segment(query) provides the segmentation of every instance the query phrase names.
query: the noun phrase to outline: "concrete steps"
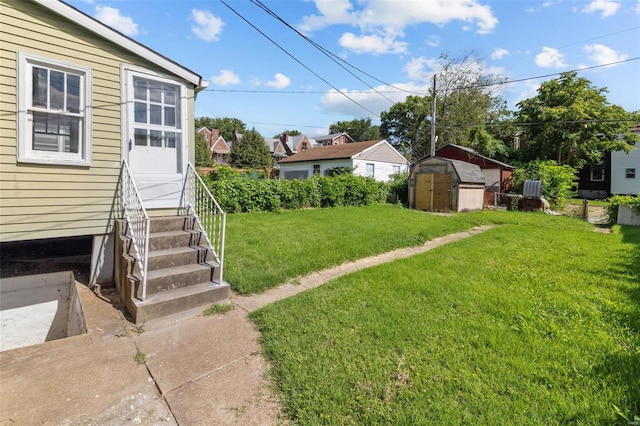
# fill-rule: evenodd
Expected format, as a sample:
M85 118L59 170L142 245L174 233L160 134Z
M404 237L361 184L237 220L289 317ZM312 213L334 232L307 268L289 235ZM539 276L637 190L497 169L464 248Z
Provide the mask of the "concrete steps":
M146 299L142 302L142 276L135 254L135 249L128 234L126 222L121 220L117 221L117 253L116 280L121 297L135 321L139 322L226 300L229 295L229 284L220 281L220 265L214 261L211 248L206 245L206 241L193 216L152 217L150 224L149 247L147 277Z

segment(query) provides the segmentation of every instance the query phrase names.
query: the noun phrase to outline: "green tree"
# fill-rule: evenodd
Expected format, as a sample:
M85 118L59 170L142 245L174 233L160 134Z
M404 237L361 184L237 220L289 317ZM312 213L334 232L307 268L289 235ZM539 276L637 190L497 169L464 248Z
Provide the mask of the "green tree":
M373 125L372 126L370 118L362 118L349 121L339 121L330 125L329 130L330 134L346 132L347 134L357 142L362 141L367 141L380 139L380 130L379 126Z
M202 134L196 133L195 138L195 165L202 167L208 167L212 165L211 154L209 150L208 143L204 136Z
M381 121L380 130L381 136L408 158L416 160L425 155L429 152L430 129L431 97L408 96L405 101L394 104L389 111L383 111L381 114Z
M436 102L436 122L437 148L450 143L466 146L471 146L471 130L479 126L488 125L492 128L503 116L508 115L503 98L494 92L492 83L502 78L485 74L481 62L474 54L470 53L462 58L452 58L445 54L440 57L441 72L437 73L435 98ZM429 93L426 97L408 96L404 102L394 104L388 112L382 112L380 129L381 135L409 157L415 160L429 153L431 136L431 107L434 93ZM492 133L493 140L491 144L496 152L506 152L505 147L497 147L505 143Z
M579 168L586 164L595 164L601 161L604 152L608 150L623 150L628 152L638 140L638 136L630 132L631 125L636 124L637 114L629 113L619 106L610 104L605 97L606 88L597 88L587 79L580 77L574 71L561 74L559 78L542 83L535 97L523 101L518 104L517 118L523 129L521 140L526 141L528 158L553 160L560 165L568 165Z
M231 165L238 167L249 168L264 168L271 167L272 161L270 150L264 142L264 138L254 129L245 131L242 138L237 142L232 145L229 160Z
M286 130L274 136L273 138L279 138L281 135L286 133L287 135L292 136L296 136L301 135L301 132L297 130Z
M201 117L197 117L195 120L195 128L198 129L202 127L206 127L210 129L219 129L221 135L227 142L232 140L233 129L240 133L244 133L247 129L246 124L239 119L226 117L219 118Z

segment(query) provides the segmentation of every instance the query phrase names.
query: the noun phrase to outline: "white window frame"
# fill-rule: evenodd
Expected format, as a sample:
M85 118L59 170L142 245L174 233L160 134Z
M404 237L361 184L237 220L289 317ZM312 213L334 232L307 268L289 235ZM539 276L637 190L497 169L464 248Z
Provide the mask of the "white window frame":
M373 163L365 163L365 176L368 177L374 178L375 176L375 164Z
M22 52L18 52L17 64L18 82L18 122L17 159L18 163L31 163L82 166L91 166L92 138L92 70L84 66L42 56ZM45 108L32 106L33 88L32 71L35 66L81 75L80 104L79 112L75 116L82 118L81 132L78 153L37 150L33 149L33 112L58 112L63 115L71 115L71 113Z

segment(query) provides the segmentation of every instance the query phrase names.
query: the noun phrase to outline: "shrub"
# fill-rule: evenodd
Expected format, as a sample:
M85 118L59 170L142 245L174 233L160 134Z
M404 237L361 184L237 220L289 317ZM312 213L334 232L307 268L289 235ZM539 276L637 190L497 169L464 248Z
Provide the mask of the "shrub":
M294 209L314 207L360 206L383 202L388 198L388 185L369 178L347 174L342 174L331 177L316 176L303 180L273 180L250 178L236 174L222 179L220 173L210 176L206 181L210 190L224 211L230 213L268 211L277 211L281 209Z
M567 199L571 198L574 194L577 185L576 176L577 171L573 168L567 165L558 165L554 160L545 160L547 161L535 160L515 170L513 176L514 191L522 192L523 185L525 180L542 180L542 195L547 198L554 207L560 209L564 208Z
M407 172L391 175L391 179L388 184L389 196L387 201L391 203L399 203L405 206L408 206L408 185L409 173Z

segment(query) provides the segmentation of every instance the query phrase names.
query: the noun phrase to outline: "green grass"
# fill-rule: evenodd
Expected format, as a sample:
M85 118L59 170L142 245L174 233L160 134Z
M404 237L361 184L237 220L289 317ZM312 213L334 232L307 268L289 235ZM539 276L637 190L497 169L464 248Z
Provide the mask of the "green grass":
M454 215L450 217L439 216L386 204L364 207L354 207L284 211L280 213L252 213L227 215L225 261L225 279L238 293L252 293L261 292L281 284L292 278L361 258L378 254L399 248L418 245L437 237L465 230L484 223L501 223L505 221L535 221L539 214L475 212Z
M206 308L203 312L203 316L208 316L227 313L235 308L235 305L231 303L225 303L221 304L213 304Z
M575 219L537 214L481 212L462 216L471 223L477 220L503 224L482 234L409 258L354 273L251 314L263 335L263 347L273 366L272 372L290 418L297 424L627 424L640 414L640 228L614 226L614 234L596 234L591 226ZM292 241L306 234L300 227L286 233ZM317 255L312 239L307 241L309 256ZM407 227L416 226L411 215L406 216ZM444 218L463 226L457 217Z
M610 205L609 201L605 200L588 200L588 202L590 206L601 207L606 207ZM569 199L566 204L570 204L582 206L583 204L583 199Z

